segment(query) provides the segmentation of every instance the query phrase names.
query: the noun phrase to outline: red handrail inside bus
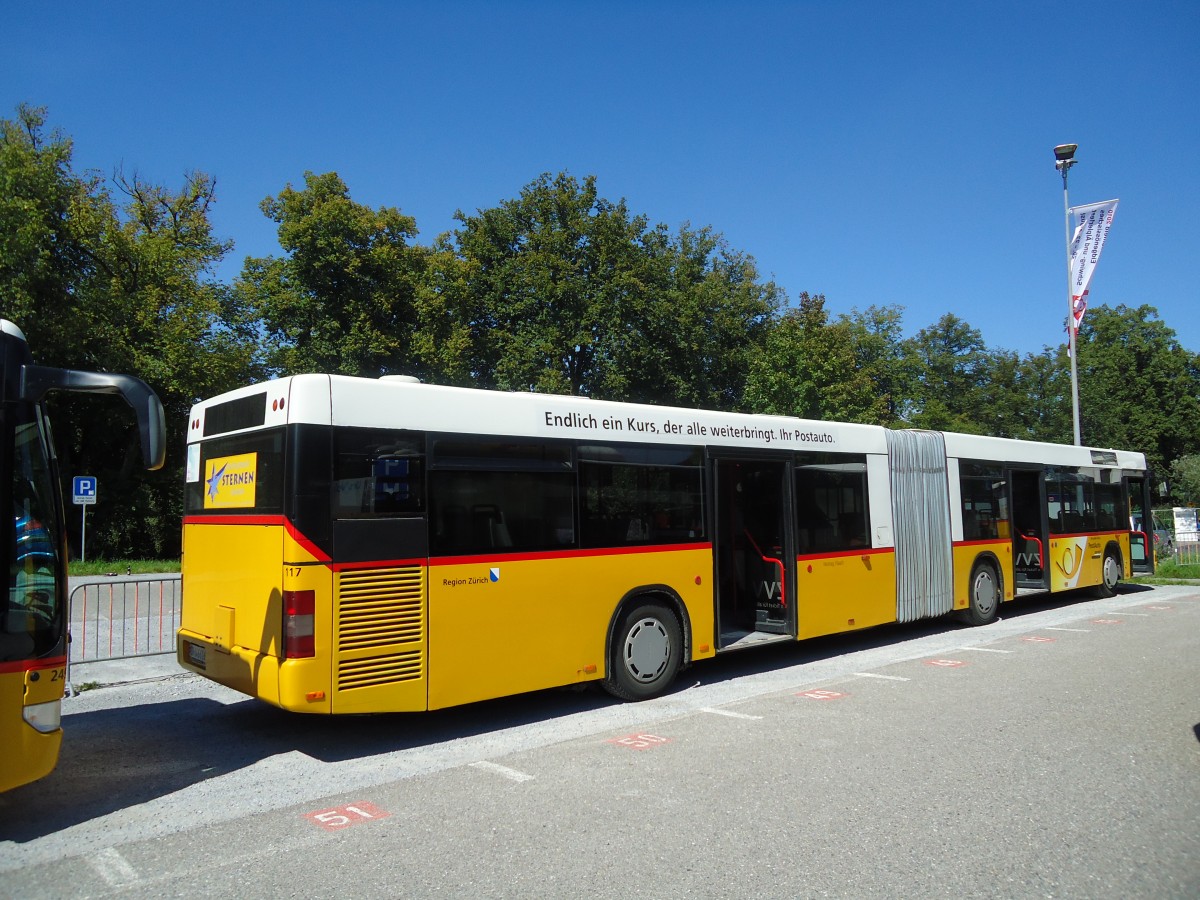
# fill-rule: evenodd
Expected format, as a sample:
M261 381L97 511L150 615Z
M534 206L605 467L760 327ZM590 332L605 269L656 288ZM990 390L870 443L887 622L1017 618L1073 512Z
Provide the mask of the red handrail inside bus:
M1041 539L1035 536L1019 532L1020 535L1023 540L1034 542L1037 546L1038 550L1038 565L1040 569L1044 567L1043 558L1043 543Z
M782 560L772 557L767 557L754 539L749 530L744 528L743 531L745 537L750 543L754 550L764 562L771 563L779 567L780 575L780 605L786 609L786 583L784 566Z

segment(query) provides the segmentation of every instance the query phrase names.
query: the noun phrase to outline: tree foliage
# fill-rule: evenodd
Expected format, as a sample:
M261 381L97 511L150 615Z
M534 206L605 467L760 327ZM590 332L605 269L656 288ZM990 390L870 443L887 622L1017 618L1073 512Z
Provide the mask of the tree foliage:
M732 250L712 229L682 226L674 236L662 225L650 227L645 216L632 214L624 201L613 202L600 197L594 176L581 181L564 173L542 176L521 190L519 197L473 215L456 214L461 227L436 250L423 306L422 322L434 330L424 338L429 363L452 380L501 389L542 391L614 399L732 408L740 404L746 373L778 302L775 284L759 282L752 258Z
M208 215L216 186L202 173L189 173L177 192L136 177L115 176L111 186L95 174L76 175L71 168L71 142L59 134L45 135L45 111L20 107L16 119L0 124L0 313L22 326L40 363L78 369L126 372L147 380L163 401L168 427L168 461L161 473L142 472L133 416L117 399L51 394L62 474L91 474L98 477L103 497L94 509L89 544L107 555L178 554L184 432L190 405L200 397L228 389L253 377L251 332L238 317L230 289L210 277L211 268L232 246L214 236Z
M261 322L265 335L265 362L272 373L330 372L374 376L391 373L414 373L411 337L417 321L416 294L425 270L427 250L411 243L417 232L415 220L392 207L369 208L351 200L347 186L334 172L317 175L307 171L303 190L295 190L290 184L277 196L264 199L261 210L278 225L279 242L286 256L246 259L237 291L248 312Z
M184 431L192 402L273 374L323 371L362 375L408 373L445 383L967 432L1067 443L1072 440L1069 361L1062 346L1023 356L986 345L981 332L951 312L906 338L903 308L883 304L831 318L824 295L801 292L794 303L713 227L684 224L673 230L600 195L595 177L543 174L494 207L456 215L457 228L424 246L416 242L417 222L394 207L361 205L336 173L312 174L263 201L262 210L278 227L281 255L246 260L240 277L227 285L211 274L233 245L214 234L209 214L217 193L214 179L201 172L187 173L177 190L119 172L111 178L73 171L70 138L47 130L45 110L23 107L0 125L0 313L21 325L43 364L138 374L164 399L169 428L167 469L153 476L141 472L131 414L112 398L52 397L62 474L97 474L102 498L91 518L89 545L106 555L169 555L178 551ZM1175 503L1200 498L1200 357L1185 350L1151 305L1091 308L1080 333L1078 362L1083 438L1086 444L1142 450L1171 483Z
M1115 308L1099 307L1088 311L1077 341L1082 440L1086 444L1144 450L1153 469L1164 473L1171 462L1200 448L1200 359L1180 346L1173 330L1159 319L1156 311L1146 304L1135 308L1120 305Z

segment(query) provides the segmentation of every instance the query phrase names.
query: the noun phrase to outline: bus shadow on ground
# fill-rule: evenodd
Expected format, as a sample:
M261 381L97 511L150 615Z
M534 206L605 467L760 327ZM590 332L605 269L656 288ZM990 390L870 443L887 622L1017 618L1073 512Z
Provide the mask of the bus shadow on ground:
M336 763L420 748L593 711L619 703L594 685L585 688L542 691L431 712L337 717L298 715L249 699L228 704L205 698L192 698L90 711L70 715L58 769L45 779L0 796L0 840L26 842L175 793L192 785L236 771L281 754L299 752L323 762ZM711 685L966 628L952 618L944 617L803 641L762 646L751 652L726 653L691 667L678 680L672 693L682 693L697 684ZM1002 608L1002 618L1013 619L1094 599L1089 593L1024 597ZM1122 593L1152 591L1149 586L1125 585Z

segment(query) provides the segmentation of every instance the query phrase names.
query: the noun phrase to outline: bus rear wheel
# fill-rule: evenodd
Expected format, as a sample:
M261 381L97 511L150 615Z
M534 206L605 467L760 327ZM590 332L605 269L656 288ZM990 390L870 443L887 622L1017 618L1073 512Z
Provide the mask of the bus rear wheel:
M1115 550L1109 549L1105 554L1102 569L1102 581L1095 589L1095 593L1102 598L1109 598L1115 596L1117 587L1121 580L1123 574L1120 560Z
M604 686L609 693L623 700L644 700L661 694L672 684L680 668L682 653L682 634L679 622L674 614L658 603L636 603L623 614L613 634Z
M977 562L972 571L969 587L969 605L962 613L963 620L975 627L989 624L997 619L1001 597L1000 580L993 565L987 562Z

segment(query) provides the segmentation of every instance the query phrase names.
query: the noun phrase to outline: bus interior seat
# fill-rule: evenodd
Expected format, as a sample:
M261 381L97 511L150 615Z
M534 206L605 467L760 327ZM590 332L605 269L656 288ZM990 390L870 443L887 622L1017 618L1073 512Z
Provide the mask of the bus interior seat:
M472 508L472 534L475 544L485 547L497 548L513 546L512 538L502 512L497 505L477 505Z

